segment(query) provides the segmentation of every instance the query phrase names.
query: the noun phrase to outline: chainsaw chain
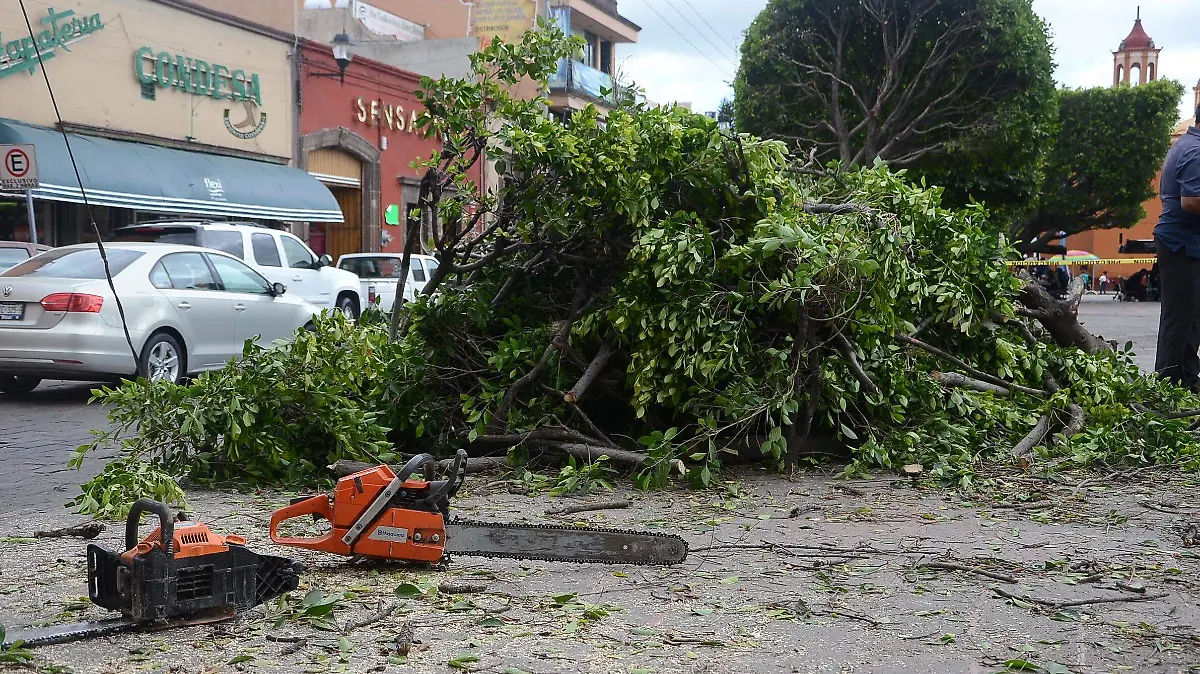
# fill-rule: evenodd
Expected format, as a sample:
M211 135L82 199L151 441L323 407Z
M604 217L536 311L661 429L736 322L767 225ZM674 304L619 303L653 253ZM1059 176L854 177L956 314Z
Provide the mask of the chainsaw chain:
M587 532L625 534L677 540L682 544L685 556L688 549L687 541L678 535L655 532L631 532L625 529L592 527L582 527L546 524L481 522L454 517L450 523L475 527L498 529L522 529L555 530L565 532ZM523 559L527 560L576 563L615 563L610 560L604 559L580 557L549 557L517 552L509 553L472 553L456 552L455 555L491 558ZM639 561L629 560L618 563L633 565L660 565L665 562L646 560Z

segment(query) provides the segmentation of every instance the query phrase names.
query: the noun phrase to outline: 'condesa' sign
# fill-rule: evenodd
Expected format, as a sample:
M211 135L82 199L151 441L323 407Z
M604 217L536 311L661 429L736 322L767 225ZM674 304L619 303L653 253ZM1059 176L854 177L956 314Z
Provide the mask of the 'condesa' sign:
M160 89L177 89L182 92L208 96L216 100L251 101L258 106L262 103L259 74L249 73L242 69L231 69L224 65L172 54L163 51L156 54L149 46L136 50L134 63L136 76L143 85L153 85Z

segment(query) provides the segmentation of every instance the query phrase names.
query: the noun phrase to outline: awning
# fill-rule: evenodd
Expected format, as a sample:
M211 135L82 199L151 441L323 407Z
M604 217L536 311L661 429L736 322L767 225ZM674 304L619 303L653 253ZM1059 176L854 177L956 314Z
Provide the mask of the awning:
M288 221L344 222L340 207L328 188L302 170L276 164L74 134L67 134L90 204L166 213ZM35 199L84 203L62 132L0 119L0 144L27 143L35 144L41 187L32 192Z

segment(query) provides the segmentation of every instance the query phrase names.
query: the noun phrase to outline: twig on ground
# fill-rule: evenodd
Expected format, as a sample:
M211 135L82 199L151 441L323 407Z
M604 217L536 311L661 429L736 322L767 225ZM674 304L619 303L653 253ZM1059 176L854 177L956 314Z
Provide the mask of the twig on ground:
M994 593L1005 598L1017 601L1022 601L1057 609L1107 603L1119 603L1149 601L1166 598L1171 595L1165 593L1150 595L1128 595L1068 601L1063 601L1016 595L997 588L991 588Z
M486 590L487 586L482 584L460 583L445 581L438 585L439 592L446 594L469 594L482 592Z
M623 509L631 507L631 502L624 499L618 500L576 505L561 508L549 509L545 511L545 515L551 516L556 515L565 515L600 510Z
M917 568L958 571L974 574L1011 584L1016 584L1018 581L1010 575L991 571L984 569L962 565L950 562L940 562L932 561L917 564Z
M45 531L34 531L33 538L78 537L87 540L94 539L107 529L104 524L99 522L86 522L86 523Z
M386 606L382 606L373 614L362 620L349 623L343 631L347 634L356 629L366 627L381 621L389 617L398 610L400 604L397 602L393 602Z

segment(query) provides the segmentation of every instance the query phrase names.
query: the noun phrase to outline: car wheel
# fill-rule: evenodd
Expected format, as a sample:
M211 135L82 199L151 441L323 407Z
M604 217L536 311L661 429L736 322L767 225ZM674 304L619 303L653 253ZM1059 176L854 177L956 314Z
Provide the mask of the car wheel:
M140 360L139 375L153 381L168 381L176 384L181 383L186 373L186 354L177 340L168 333L157 333L148 340L143 348Z
M41 382L40 378L18 376L12 375L0 375L0 391L9 394L26 394L32 392Z
M349 295L342 295L338 300L337 307L347 319L353 321L357 319L358 315L358 308L357 303L353 297Z

